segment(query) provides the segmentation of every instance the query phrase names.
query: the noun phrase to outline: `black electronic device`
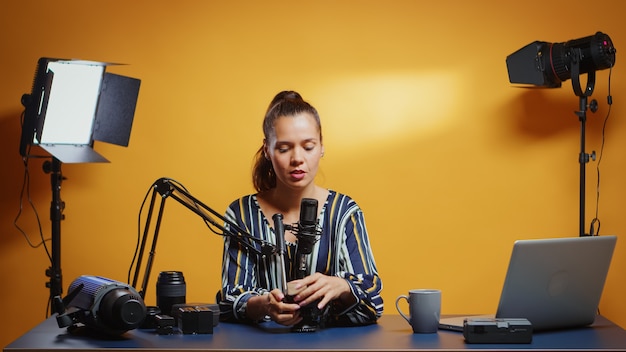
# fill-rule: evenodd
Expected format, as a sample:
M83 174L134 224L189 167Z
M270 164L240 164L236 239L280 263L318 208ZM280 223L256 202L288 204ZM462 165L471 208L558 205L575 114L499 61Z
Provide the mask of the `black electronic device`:
M296 227L297 247L295 261L292 276L295 279L301 279L307 276L310 268L308 266L308 259L313 250L313 246L320 239L320 232L317 221L318 203L317 199L303 198L301 202L299 221Z
M192 308L198 311L211 311L212 319L211 324L213 328L219 325L220 311L219 304L215 303L199 303L191 302L193 303L176 304L172 306L172 316L176 317L176 312L183 308Z
M172 314L175 319L177 326L181 333L186 334L212 334L216 319L214 318L219 315L219 308L217 308L217 314L215 314L216 309L212 308L207 305L188 305L176 305L172 310Z
M177 333L176 327L175 318L169 315L163 315L159 314L155 316L156 329L157 335L171 335Z
M311 254L314 246L321 236L321 229L318 224L317 218L318 212L318 200L310 198L303 198L301 201L299 220L297 224L288 227L294 232L297 239L297 245L295 255L292 259L292 270L290 280L302 279L309 275L310 267L309 263ZM328 306L323 309L316 307L320 300L316 300L308 305L301 308L300 313L303 319L292 327L292 331L297 332L314 332L324 327L324 320L325 316L328 312ZM285 301L292 302L292 296L286 294Z
M508 318L504 319L494 318L468 318L464 320L463 331L464 338L467 343L477 343L488 344L492 343L503 344L518 344L531 343L533 330L532 325L527 319L521 318Z
M526 84L549 88L556 88L561 87L561 83L571 78L577 80L577 74L589 73L593 75L595 71L614 67L616 50L610 37L606 33L598 32L593 35L560 43L554 43L542 41L535 41L507 56L506 61L510 82L517 84Z
M120 334L139 327L147 316L147 309L138 292L131 286L118 281L98 276L82 275L73 281L70 286L68 296L62 300L59 296L55 297L58 312L57 323L60 328L66 327L73 328L84 326L98 332L109 334Z

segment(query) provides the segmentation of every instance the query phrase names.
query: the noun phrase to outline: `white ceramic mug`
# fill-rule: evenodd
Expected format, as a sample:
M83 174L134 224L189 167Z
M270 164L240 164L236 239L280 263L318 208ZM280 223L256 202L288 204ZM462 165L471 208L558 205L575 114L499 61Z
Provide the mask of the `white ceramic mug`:
M401 295L396 298L396 307L401 316L411 325L414 333L434 333L438 331L438 326L440 317L441 303L441 290L435 289L414 289L409 291L408 295ZM399 303L402 299L407 300L409 307L409 316L405 315L399 307Z

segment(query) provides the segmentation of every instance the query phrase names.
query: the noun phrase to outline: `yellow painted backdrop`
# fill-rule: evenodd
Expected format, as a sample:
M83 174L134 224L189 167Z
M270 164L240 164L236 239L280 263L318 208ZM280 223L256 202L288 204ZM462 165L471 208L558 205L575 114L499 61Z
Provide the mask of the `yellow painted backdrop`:
M513 88L508 81L504 57L534 40L565 41L602 31L610 35L619 51L612 79L613 108L606 129L599 213L602 234L617 234L620 238L600 308L604 315L626 327L625 285L626 251L623 237L626 230L625 203L626 143L624 65L619 49L626 48L625 3L618 1L549 1L540 5L509 1L102 1L65 1L3 0L0 4L0 162L2 166L0 209L0 309L5 320L0 345L4 346L46 317L47 295L45 269L50 265L42 246L32 250L13 224L17 214L24 171L18 152L22 93L29 93L37 58L45 56L127 63L108 70L143 80L129 148L97 143L95 149L111 160L110 164L63 164L62 197L66 204L62 226L62 265L65 287L80 274L94 274L125 281L136 241L140 203L153 181L164 176L177 179L206 204L222 212L233 198L251 192L250 172L252 156L261 143L261 120L268 101L281 89L296 89L318 108L322 118L326 151L318 181L321 185L352 195L365 211L377 263L384 282L385 314L396 314L394 298L412 288L431 287L443 289L443 314L494 312L512 244L515 239L578 236L578 159L579 146L578 101L568 80L560 90L529 90ZM154 305L154 282L159 270L183 270L188 284L188 300L212 302L220 284L221 238L208 231L198 217L172 201L167 206L147 301ZM50 184L38 158L30 161L30 195L38 212L45 238L50 236ZM599 71L594 97L600 101L599 112L589 115L587 149L600 151L602 125L608 110L606 102L609 70ZM24 208L18 223L33 243L40 243L35 215L24 199ZM587 225L594 215L598 161L588 164Z

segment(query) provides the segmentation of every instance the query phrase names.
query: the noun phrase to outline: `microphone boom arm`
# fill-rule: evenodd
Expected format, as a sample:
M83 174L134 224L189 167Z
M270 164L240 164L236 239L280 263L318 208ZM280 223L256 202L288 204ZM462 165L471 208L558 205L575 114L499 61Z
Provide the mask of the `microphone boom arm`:
M154 259L157 241L164 210L165 202L168 198L172 198L202 218L208 226L208 224L217 228L222 231L222 235L230 237L254 253L261 256L268 256L277 254L277 248L272 244L254 237L235 223L229 220L190 194L188 191L172 180L167 178L159 178L152 186L152 194L149 211L147 216L133 277L132 286L136 289L149 232L150 225L155 206L157 195L161 195L161 200L153 234L150 252L147 261L142 283L138 292L143 300L144 299ZM228 225L229 229L226 229L222 224L217 222L214 218L216 218ZM261 245L259 249L256 244Z

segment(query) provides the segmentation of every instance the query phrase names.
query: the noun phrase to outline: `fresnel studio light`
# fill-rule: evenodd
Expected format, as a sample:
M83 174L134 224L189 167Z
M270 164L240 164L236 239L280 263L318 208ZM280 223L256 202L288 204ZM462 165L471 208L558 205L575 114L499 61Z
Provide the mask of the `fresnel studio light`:
M592 95L595 85L596 71L614 67L616 50L610 37L606 33L598 32L593 35L560 43L555 43L540 41L535 41L518 50L507 57L506 61L510 83L549 88L559 88L564 81L571 79L573 91L579 98L579 111L575 112L581 124L581 148L579 157L580 169L580 208L579 231L580 236L586 235L584 230L585 216L585 166L591 158L595 158L595 153L589 154L585 152L585 134L586 112L588 108L594 113L597 109L597 101L592 100L588 103L588 98ZM587 83L583 90L580 78L581 74L587 74ZM607 103L612 104L610 94Z

